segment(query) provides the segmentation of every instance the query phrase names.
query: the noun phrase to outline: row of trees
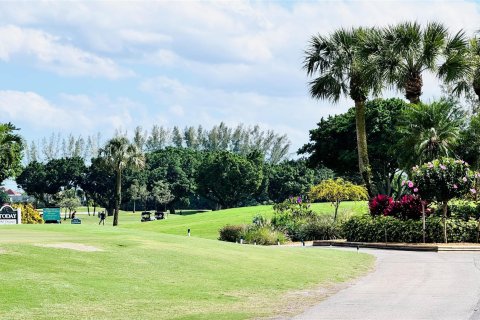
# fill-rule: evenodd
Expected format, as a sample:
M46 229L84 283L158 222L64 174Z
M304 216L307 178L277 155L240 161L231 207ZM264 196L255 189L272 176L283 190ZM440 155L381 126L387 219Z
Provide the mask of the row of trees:
M236 127L229 127L223 122L210 129L204 129L200 124L197 128L192 126L181 129L176 126L172 128L166 128L155 124L149 132L138 125L134 130L132 140L135 145L143 152L153 152L169 146L188 148L194 150L217 151L221 150L228 151L245 156L255 150L262 152L269 163L279 163L288 156L290 143L286 135L280 135L271 130L262 130L258 125L248 127L241 124ZM25 164L35 161L40 162L47 162L53 159L80 157L87 161L98 156L99 151L103 144L102 138L100 134L85 137L70 134L66 137L53 133L49 138L45 137L37 141L32 141L25 145ZM128 132L117 131L115 136L127 136Z
M88 167L80 157L53 159L45 163L35 161L28 164L23 171L16 179L18 185L28 193L47 204L56 203L58 193L70 189L84 191L82 196L87 203L91 201L107 209L108 213L114 215L114 225L118 225L118 212L121 206L129 206L133 201L138 200L151 206L164 205L174 214L176 208L204 208L209 207L216 209L274 201L281 201L291 195L305 193L309 190L310 186L332 176L332 172L324 168L318 170L308 169L304 160L286 161L276 164L266 162L263 154L258 150L251 152L246 157L229 151L202 151L188 148L168 147L152 152L143 153L134 142L130 143L126 137L119 136L110 140L99 152L99 156L92 159Z
M378 95L386 88L397 88L413 104L419 104L423 85L423 73L430 72L452 88L451 92L457 94L474 91L480 98L480 55L478 38L468 39L462 30L451 34L446 27L439 23L432 23L422 26L418 23L406 22L384 28L366 28L340 29L327 36L319 35L312 37L309 48L305 52L304 67L308 75L315 77L310 83L310 92L312 97L337 102L343 96L350 97L355 103L355 128L357 138L358 168L370 196L374 194L372 183L372 169L370 165L367 147L366 108L365 103L370 95Z

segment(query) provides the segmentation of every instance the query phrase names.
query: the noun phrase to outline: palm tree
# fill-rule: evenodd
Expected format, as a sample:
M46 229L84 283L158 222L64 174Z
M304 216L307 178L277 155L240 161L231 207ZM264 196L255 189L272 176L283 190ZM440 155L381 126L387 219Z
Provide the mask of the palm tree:
M466 71L463 75L455 84L453 88L453 92L459 95L462 93L471 94L472 88L480 103L480 38L476 36L470 40L464 56L465 58L461 61L463 64Z
M122 173L124 169L128 167L135 168L142 168L145 164L145 159L143 154L135 144L130 143L126 137L122 136L118 136L113 138L106 143L105 147L100 150L100 155L105 161L115 172L115 205L113 226L118 226L118 216L121 199L121 189Z
M365 102L371 90L376 93L380 91L380 84L375 76L369 77L364 71L364 65L359 52L363 41L369 33L375 33L374 29L339 29L328 36L318 35L312 37L309 47L305 52L304 67L308 76L316 76L310 83L310 93L313 98L329 100L335 103L343 96L351 98L355 102L357 143L359 166L360 173L370 196L373 195L371 183L371 174L368 157L365 121Z
M402 137L399 141L399 148L404 151L402 154L401 164L407 172L412 166L424 163L440 157L452 157L454 148L460 136L460 132L465 123L465 113L456 103L451 100L442 100L428 104L412 104L404 111L401 128Z
M379 50L371 54L368 73L379 73L378 77L384 80L389 84L403 92L410 103L419 103L423 85L423 73L428 70L447 83L452 83L463 77L468 70L468 66L465 62L465 57L467 42L464 32L460 31L453 36L449 34L448 29L442 24L435 22L428 23L423 29L418 22L405 22L383 29L383 43Z
M20 130L10 123L5 123L0 125L0 183L13 174L15 174L16 169L20 167L21 157L21 153L24 145L23 140L20 135L17 134L13 131Z

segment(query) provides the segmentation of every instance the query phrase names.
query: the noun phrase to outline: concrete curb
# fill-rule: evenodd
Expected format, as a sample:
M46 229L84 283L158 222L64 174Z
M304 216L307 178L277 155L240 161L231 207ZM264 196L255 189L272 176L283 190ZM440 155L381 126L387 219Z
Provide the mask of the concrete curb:
M406 244L384 243L351 242L345 241L317 240L313 242L312 246L330 246L343 247L364 248L391 250L418 251L430 252L447 251L456 251L460 252L471 251L480 252L480 246L460 246L428 245Z

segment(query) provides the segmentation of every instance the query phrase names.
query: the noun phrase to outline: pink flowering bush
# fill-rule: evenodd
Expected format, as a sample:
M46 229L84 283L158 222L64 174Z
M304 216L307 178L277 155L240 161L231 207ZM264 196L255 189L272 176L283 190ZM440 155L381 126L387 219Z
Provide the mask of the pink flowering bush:
M430 201L436 201L442 208L444 227L444 241L447 242L447 223L446 223L448 208L448 203L451 199L458 198L462 198L469 194L475 194L474 181L475 177L473 173L470 169L468 163L462 160L457 160L450 158L440 158L424 164L419 167L414 168L412 172L413 187L417 189L417 193L422 199Z
M419 167L414 167L412 174L412 186L408 185L412 192L421 196L422 200L435 201L444 203L454 198L460 198L470 193L475 193L473 186L474 177L473 173L470 169L468 163L462 160L457 160L450 158L443 158L426 163Z
M404 195L399 201L394 201L393 198L382 194L380 194L370 200L369 205L370 212L372 216L389 216L405 220L410 219L420 219L422 216L422 202L425 207L425 212L427 216L432 213L432 209L427 205L429 205L426 201L422 201L419 196L413 195Z
M391 216L396 217L402 219L420 219L422 216L422 202L425 209L425 213L428 217L432 212L432 209L428 205L427 201L422 201L419 196L413 195L403 195L399 201L394 201L387 209L385 213L386 216Z
M390 197L387 195L382 194L378 194L378 195L371 199L370 198L369 204L369 208L371 215L376 216L385 215L386 211L394 201L393 201L392 197Z

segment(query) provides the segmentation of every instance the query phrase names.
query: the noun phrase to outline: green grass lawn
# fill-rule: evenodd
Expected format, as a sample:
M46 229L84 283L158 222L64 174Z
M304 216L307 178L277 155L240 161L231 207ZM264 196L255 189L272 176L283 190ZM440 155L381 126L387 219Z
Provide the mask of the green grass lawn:
M252 218L258 214L264 215L269 217L273 215L273 209L271 205L268 206L261 206L237 208L217 211L204 212L193 214L181 214L169 215L167 219L139 224L140 218L140 213L138 212L135 219L131 220L131 214L129 214L127 219L120 220L120 224L125 227L178 235L185 235L190 227L192 236L200 237L210 239L217 239L219 229L228 224L247 224L252 222ZM366 202L361 201L359 202L345 202L340 205L339 212L340 216L361 214L367 212L368 207ZM334 215L334 208L328 203L316 203L311 206L316 213Z
M316 298L315 294L305 294L306 290L349 280L367 272L373 264L373 257L365 254L308 247L264 247L221 242L215 240L217 227L228 221L232 223L245 222L261 210L268 214L269 207L256 207L186 215L170 216L168 220L140 223L140 214L121 213L119 227L112 228L110 216L105 226L98 226L98 218L81 214L82 225L71 225L68 220L60 225L40 225L0 226L0 319L247 319L301 311L302 307ZM103 251L90 252L37 246L37 245L71 243L93 246ZM192 237L183 236L186 225L192 225Z

